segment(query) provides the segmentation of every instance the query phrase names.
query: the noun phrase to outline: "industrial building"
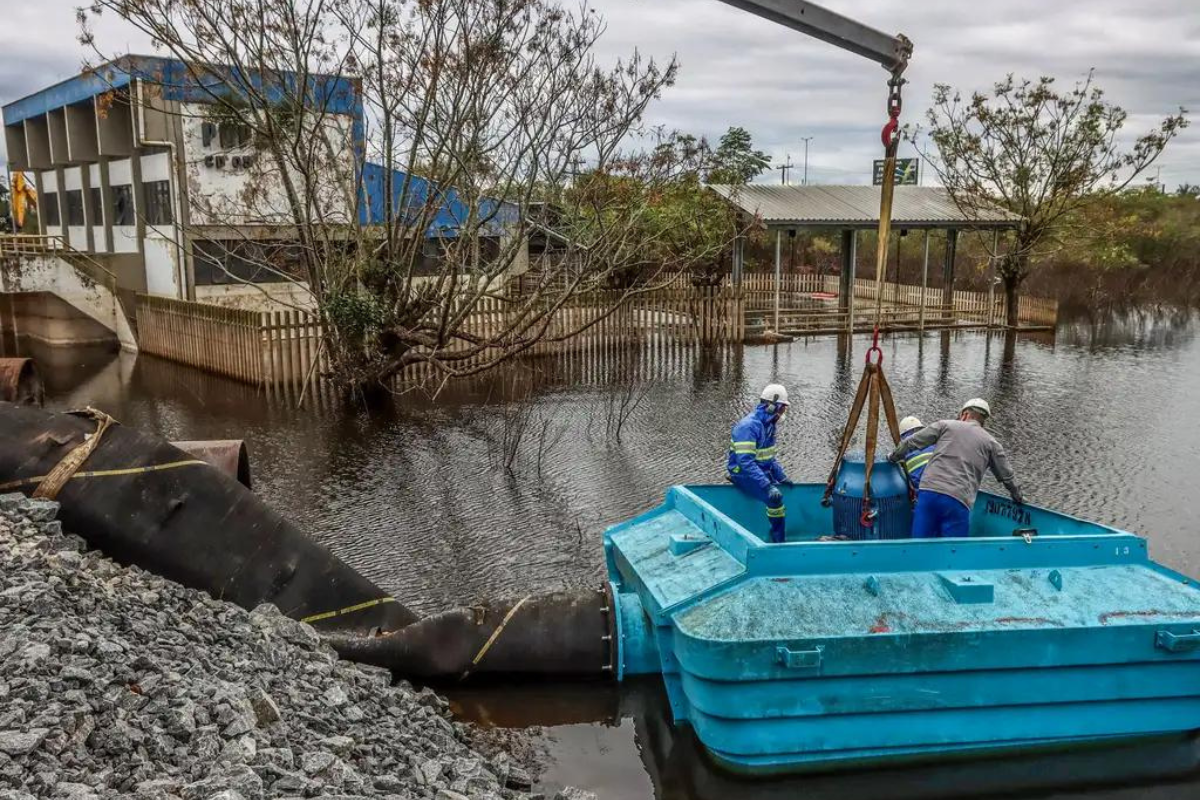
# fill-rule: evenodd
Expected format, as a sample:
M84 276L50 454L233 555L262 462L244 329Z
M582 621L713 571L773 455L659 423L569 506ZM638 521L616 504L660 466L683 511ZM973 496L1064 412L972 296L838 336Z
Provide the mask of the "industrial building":
M64 301L115 332L124 345L132 348L133 331L122 331L121 315L131 318L137 293L247 308L269 308L274 300L300 307L309 305L308 291L288 264L289 207L276 166L259 152L247 130L214 114L214 88L183 62L166 58L127 55L5 105L2 110L9 173L23 172L38 193L37 230L21 230L47 238L18 237L9 241L0 292L26 308L18 316L45 320L64 316L53 302ZM320 200L330 217L361 225L381 223L386 169L365 162L364 118L356 81L333 75L310 77L318 89L329 156ZM426 237L454 236L457 223L468 215L453 192L440 191L445 202ZM494 215L495 237L506 235L518 218L518 210L504 206ZM410 191L421 203L431 190L420 178L411 178ZM40 338L56 343L80 337L44 331ZM105 283L115 283L110 302L96 296ZM405 176L397 172L393 183L398 192Z

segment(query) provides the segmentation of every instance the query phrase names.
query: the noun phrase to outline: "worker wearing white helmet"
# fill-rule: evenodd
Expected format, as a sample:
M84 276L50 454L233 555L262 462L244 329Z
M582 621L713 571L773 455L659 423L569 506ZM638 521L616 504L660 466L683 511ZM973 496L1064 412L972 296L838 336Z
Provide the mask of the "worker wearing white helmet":
M910 483L914 489L919 489L922 476L926 467L932 456L934 445L909 453L904 462L904 467ZM924 428L923 423L916 416L908 416L899 421L899 430L901 441L906 440Z
M983 426L992 413L989 404L983 399L975 398L964 403L957 420L942 420L920 430L903 440L889 458L897 464L913 453L932 446L933 451L927 463L922 477L913 519L913 537L918 538L947 537L965 537L969 535L970 510L975 500L985 471L990 469L1000 483L1005 486L1016 504L1024 502L1002 446Z
M785 507L781 488L793 486L776 458L776 426L788 410L789 400L786 388L778 384L769 384L762 392L755 408L733 426L727 461L728 479L743 492L766 504L770 542L781 543L785 541Z

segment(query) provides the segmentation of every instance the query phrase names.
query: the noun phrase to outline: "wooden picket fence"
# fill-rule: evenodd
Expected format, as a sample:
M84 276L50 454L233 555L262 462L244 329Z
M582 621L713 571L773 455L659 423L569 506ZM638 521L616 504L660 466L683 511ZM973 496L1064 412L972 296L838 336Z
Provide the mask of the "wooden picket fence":
M140 346L143 352L253 384L293 388L313 384L330 370L329 356L323 345L322 326L316 317L300 310L252 311L139 294L137 312ZM537 340L520 354L534 356L610 348L666 340L695 343L740 342L744 336L744 302L740 293L729 288L662 289L632 294L614 290L581 294L519 333ZM521 298L489 297L477 301L461 327L466 333L491 340L511 330L523 308ZM499 349L485 349L462 358L453 357L472 348L467 340L457 339L441 354L459 370L481 367L496 359ZM436 366L420 360L407 366L395 377L398 383L422 382L440 375Z
M475 302L461 329L486 341L508 334L535 340L521 355L542 356L577 352L594 353L631 345L739 343L773 325L774 276L746 275L742 286L697 287L678 281L650 291L630 293L615 290L579 294L524 330L513 328L530 298L519 295L488 297ZM256 385L294 388L313 385L329 372L330 363L319 318L300 310L252 311L139 294L136 310L141 351ZM875 282L855 281L855 314L851 315L837 303L838 276L785 275L780 284L780 331L803 336L846 331L853 321L854 331L868 330L874 321ZM1004 321L1003 296L955 290L951 306L945 306L941 289L889 284L883 287L883 327L896 332L933 326L997 325ZM460 370L486 367L502 352L498 348L469 352L470 342L457 338L442 354ZM1053 325L1057 317L1056 301L1022 296L1019 308L1022 324ZM439 379L439 369L425 360L407 365L395 378L400 385Z
M198 303L148 295L138 295L136 314L140 352L158 356L217 374L252 383L263 383L267 377L263 343L263 314L259 312Z

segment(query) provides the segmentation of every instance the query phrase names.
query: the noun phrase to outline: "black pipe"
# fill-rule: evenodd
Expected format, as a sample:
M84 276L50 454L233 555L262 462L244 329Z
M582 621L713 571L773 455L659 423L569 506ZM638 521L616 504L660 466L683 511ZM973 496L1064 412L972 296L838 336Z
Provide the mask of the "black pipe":
M326 637L343 658L388 668L399 675L431 681L456 680L479 675L502 676L534 675L570 678L611 677L615 659L612 600L606 588L534 595L450 610L422 620L390 635L374 637Z
M309 621L320 630L359 633L399 630L418 617L278 514L235 480L165 441L115 424L105 432L95 450L57 495L63 526L119 562L134 564L164 577L249 608L269 601L290 617ZM30 479L45 475L98 428L95 419L74 414L52 413L0 401L0 493L16 490L31 495L39 481Z

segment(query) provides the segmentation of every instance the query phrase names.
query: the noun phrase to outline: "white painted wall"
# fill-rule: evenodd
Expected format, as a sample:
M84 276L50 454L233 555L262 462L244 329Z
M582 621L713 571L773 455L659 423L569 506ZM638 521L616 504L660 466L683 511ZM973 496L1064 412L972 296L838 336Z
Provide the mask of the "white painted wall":
M65 193L69 191L83 191L82 167L68 167L63 170L63 213L66 213L66 205ZM66 225L69 246L76 250L89 251L88 236L88 230L86 225ZM65 225L69 220L63 219Z
M177 279L178 271L175 257L176 249L173 242L163 237L147 235L144 245L144 254L146 274L147 293L177 298L181 296L179 290Z
M184 161L188 172L190 225L263 224L289 222L291 217L279 171L268 156L249 147L221 149L218 134L206 149L203 145L202 130L206 117L206 104L183 104L182 116ZM351 115L341 115L327 119L324 124L330 144L327 160L318 166L323 178L318 189L321 205L329 219L348 219L352 211L352 198L345 193L353 187L354 163ZM232 165L233 156L255 155L253 166L235 169ZM205 156L225 156L224 167L206 166Z
M136 224L129 226L113 226L113 233L112 252L139 253L139 247ZM128 184L132 186L132 166L130 158L111 161L109 165L109 187Z
M91 207L91 194L90 190L84 200L88 204L89 212L92 216L93 249L97 252L109 252L110 248L104 222L104 204L103 199L100 208ZM102 197L107 188L101 186L101 172L99 164L89 164L88 169L90 187L101 189Z
M180 249L177 243L181 232L176 225L152 225L146 220L144 250L147 287L148 293L182 298L179 257ZM178 212L175 183L172 179L172 168L169 151L140 157L141 177L143 184L159 181L168 181L171 186L172 198L172 219L178 220Z
M166 180L171 180L171 168L169 151L140 157L143 182Z

